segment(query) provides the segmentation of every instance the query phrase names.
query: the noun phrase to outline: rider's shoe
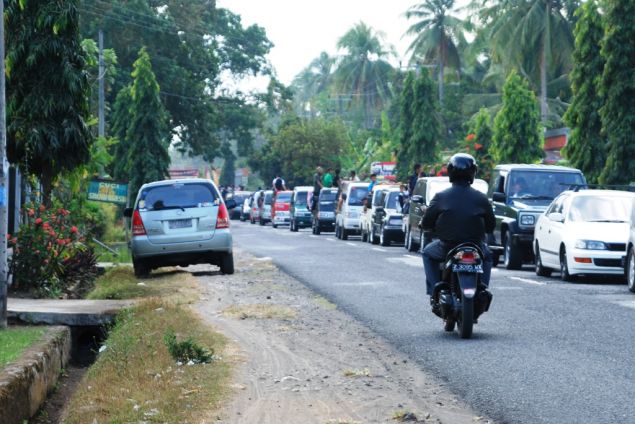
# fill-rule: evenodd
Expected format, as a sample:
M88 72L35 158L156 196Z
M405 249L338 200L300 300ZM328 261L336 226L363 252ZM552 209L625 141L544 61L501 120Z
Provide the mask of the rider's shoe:
M432 295L430 298L430 303L432 312L436 315L440 317L441 317L441 308L439 302L436 301Z

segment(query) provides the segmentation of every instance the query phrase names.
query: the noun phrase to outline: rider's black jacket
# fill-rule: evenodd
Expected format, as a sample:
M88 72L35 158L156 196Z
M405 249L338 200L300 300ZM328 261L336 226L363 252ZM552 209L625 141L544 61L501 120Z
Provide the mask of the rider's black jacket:
M463 242L472 242L479 243L484 241L486 233L492 233L496 223L492 207L484 194L474 189L468 183L454 183L451 187L435 195L426 211L421 223L422 229L432 230L437 237L446 244L453 246Z

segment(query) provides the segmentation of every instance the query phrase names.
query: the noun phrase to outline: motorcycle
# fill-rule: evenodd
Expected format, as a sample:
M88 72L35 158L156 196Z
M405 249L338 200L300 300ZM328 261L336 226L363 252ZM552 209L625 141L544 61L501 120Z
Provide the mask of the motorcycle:
M454 331L455 325L461 338L469 339L472 335L473 327L480 315L488 310L492 300L492 294L487 290L487 286L481 283L481 276L483 272L483 252L477 244L465 243L454 248L447 254L446 259L442 266L442 279L434 288L433 297L439 307L433 308L433 312L444 320L444 329L449 332Z

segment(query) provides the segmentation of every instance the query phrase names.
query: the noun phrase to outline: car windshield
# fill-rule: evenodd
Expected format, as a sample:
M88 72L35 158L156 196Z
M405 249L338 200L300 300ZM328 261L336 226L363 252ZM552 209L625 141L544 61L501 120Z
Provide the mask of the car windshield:
M630 217L632 199L627 197L615 196L580 196L573 199L569 213L569 218L571 221L584 222L628 222Z
M268 205L271 205L273 196L273 194L269 192L270 193L266 193L264 199L264 203Z
M363 206L363 201L366 197L368 193L368 189L365 187L351 187L350 194L348 198L348 204L351 206Z
M295 197L295 201L294 201L296 205L305 205L307 204L307 200L308 192L304 191L297 191Z
M399 210L402 208L399 204L399 192L390 192L388 195L387 203L386 204L386 208Z
M175 209L212 206L215 203L218 197L211 185L200 183L173 183L175 184L148 187L143 190L139 199L138 205L138 209L144 209L150 211L154 210Z
M291 193L287 192L282 192L284 193L279 193L276 198L276 201L282 203L286 203L290 202L291 198Z
M322 202L333 202L336 200L337 196L337 192L335 191L322 191L320 194L319 200Z
M508 189L509 197L515 199L542 199L546 200L553 199L573 185L581 185L585 184L582 174L570 172L553 172L515 171L510 174L508 184Z

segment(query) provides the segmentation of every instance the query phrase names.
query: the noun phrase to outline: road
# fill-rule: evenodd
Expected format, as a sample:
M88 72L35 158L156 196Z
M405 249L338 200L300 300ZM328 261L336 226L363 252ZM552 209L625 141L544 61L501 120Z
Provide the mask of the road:
M275 229L233 221L232 229L235 245L260 257L271 257L277 265L360 321L419 364L423 369L439 378L477 410L501 423L620 423L635 422L635 298L624 284L616 281L572 283L564 283L556 278L538 278L529 267L522 271L507 271L501 268L494 268L491 285L494 298L490 311L481 317L470 340L459 339L456 333L444 333L440 319L431 314L425 293L421 256L407 253L403 246L375 247L353 238L348 241L337 240L332 234L312 235L308 229L294 234L285 227Z

